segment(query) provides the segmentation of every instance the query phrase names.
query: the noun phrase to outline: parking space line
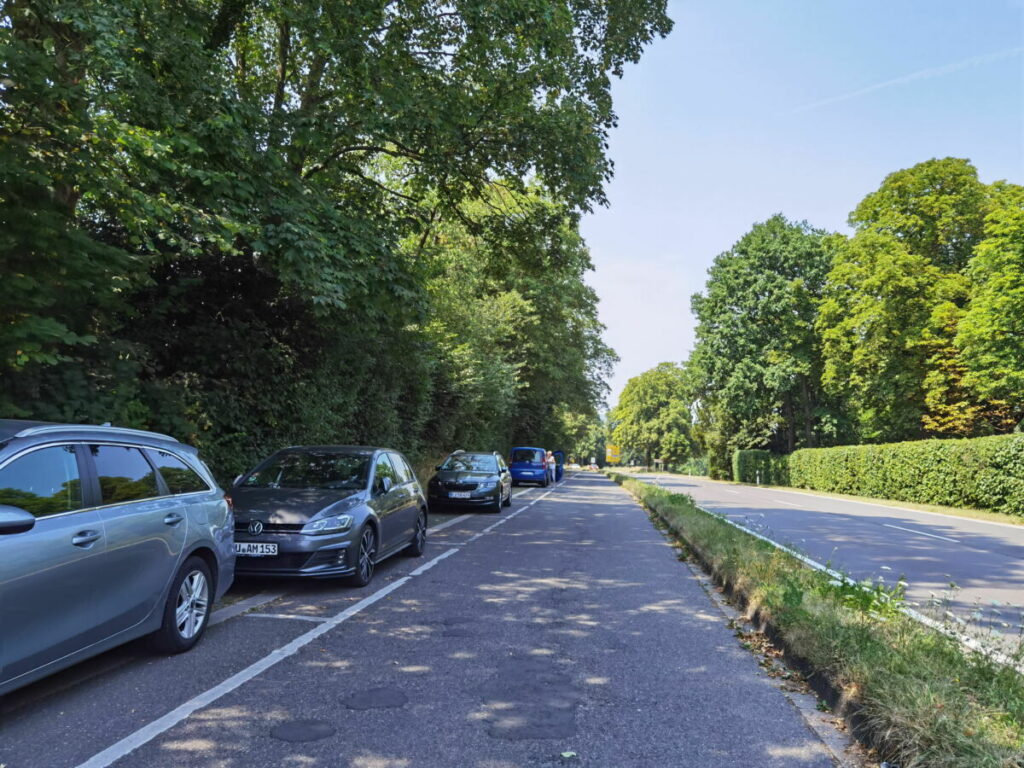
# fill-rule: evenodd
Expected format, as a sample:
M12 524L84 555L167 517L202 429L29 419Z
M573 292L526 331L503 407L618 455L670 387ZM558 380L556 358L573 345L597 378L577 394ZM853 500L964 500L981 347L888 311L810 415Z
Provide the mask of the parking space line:
M263 592L214 611L210 617L209 626L215 625L244 613L254 608L274 601L284 596L287 592Z
M302 620L312 622L321 623L329 620L325 617L319 617L290 614L268 613L253 612L246 614L248 617Z
M434 532L442 530L455 524L472 518L474 516L467 514L465 514L437 525L428 527L428 532Z
M422 574L431 568L439 562L457 552L459 548L453 548L447 550L441 554L412 571L409 575L414 577Z
M209 705L243 685L284 659L288 658L319 637L398 589L409 581L411 577L403 577L377 591L279 648L215 686L185 702L161 717L151 722L85 761L77 768L105 768L178 724L200 709Z

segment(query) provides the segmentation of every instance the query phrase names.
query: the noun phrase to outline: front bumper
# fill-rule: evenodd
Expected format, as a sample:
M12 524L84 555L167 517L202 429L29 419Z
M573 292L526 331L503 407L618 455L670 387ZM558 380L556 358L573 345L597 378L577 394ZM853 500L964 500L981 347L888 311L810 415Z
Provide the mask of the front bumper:
M353 531L347 531L342 534L315 536L297 533L250 535L246 533L236 533L236 540L240 543L256 542L278 545L278 555L257 557L237 555L235 562L235 574L239 576L269 576L317 578L347 576L355 572Z

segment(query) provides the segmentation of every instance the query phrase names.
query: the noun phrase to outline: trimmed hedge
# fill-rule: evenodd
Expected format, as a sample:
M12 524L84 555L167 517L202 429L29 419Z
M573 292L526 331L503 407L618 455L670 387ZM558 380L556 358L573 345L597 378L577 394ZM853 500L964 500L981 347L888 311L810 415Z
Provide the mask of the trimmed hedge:
M741 482L755 482L754 473L760 469L762 483L886 499L960 507L974 507L1024 516L1024 435L1016 434L967 439L928 440L872 445L848 446L799 450L785 457L765 451L737 451L734 455L734 479Z
M739 482L786 486L789 485L788 459L786 455L776 454L766 450L750 449L735 451L732 459L734 481Z

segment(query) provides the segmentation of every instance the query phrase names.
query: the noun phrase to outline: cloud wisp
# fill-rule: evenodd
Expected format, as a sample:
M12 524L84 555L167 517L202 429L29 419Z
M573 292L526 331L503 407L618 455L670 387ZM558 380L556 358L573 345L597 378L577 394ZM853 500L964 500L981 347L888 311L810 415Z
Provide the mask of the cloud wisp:
M1012 48L963 60L953 63L921 70L892 79L870 85L850 92L820 100L799 106L792 110L791 114L801 113L821 107L852 99L863 95L887 88L942 76L963 70L1018 56L1024 53L1024 46Z

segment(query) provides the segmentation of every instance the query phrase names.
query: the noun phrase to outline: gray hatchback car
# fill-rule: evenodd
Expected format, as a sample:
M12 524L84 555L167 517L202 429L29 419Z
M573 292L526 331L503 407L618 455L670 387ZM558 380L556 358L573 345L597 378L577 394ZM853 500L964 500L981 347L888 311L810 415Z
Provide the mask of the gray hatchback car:
M195 450L166 435L121 428L0 420L0 695L134 638L150 634L157 649L173 653L189 650L205 631L213 602L231 586L234 571L233 518L227 500Z
M244 476L240 476L230 492L236 513L236 548L239 575L320 577L348 577L356 587L370 583L376 564L399 551L414 558L423 555L427 534L427 503L416 477L403 455L394 450L357 446L300 446L281 449Z

